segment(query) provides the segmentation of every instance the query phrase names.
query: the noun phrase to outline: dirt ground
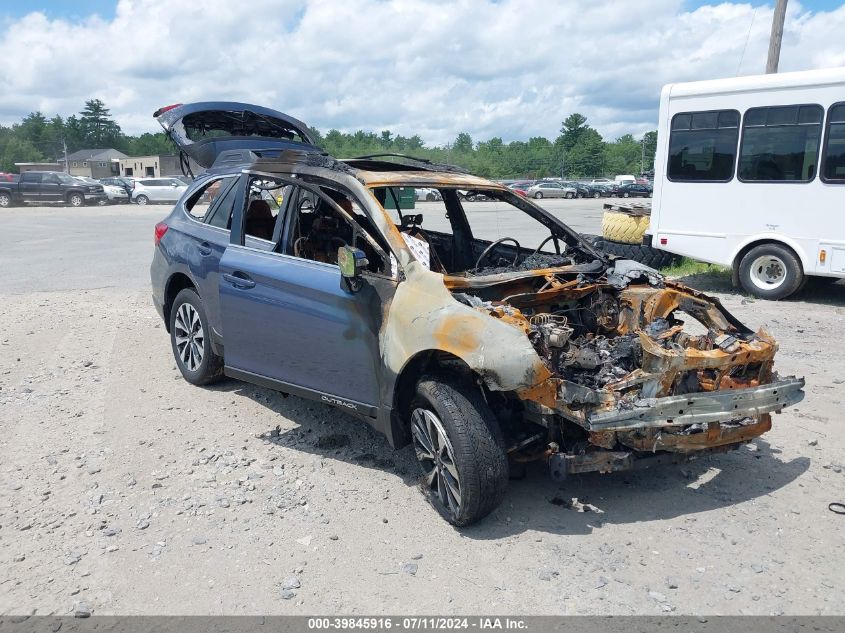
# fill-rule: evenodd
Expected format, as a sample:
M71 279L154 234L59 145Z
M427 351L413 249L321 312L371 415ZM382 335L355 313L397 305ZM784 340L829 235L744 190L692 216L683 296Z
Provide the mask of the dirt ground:
M692 283L718 292L728 308L752 327L764 325L779 339L778 371L807 377L806 401L774 418L774 429L761 439L733 453L631 474L574 476L562 484L552 482L540 464L512 483L503 505L479 525L457 531L428 507L417 487L416 465L408 448L395 452L365 425L329 407L230 380L211 388L195 388L181 379L172 359L168 338L145 289L115 288L0 293L0 613L66 614L88 609L96 614L516 613L532 614L843 614L845 606L845 518L828 511L829 502L845 502L845 433L842 428L845 375L845 289L840 285L807 291L799 299L779 303L749 300L704 276Z

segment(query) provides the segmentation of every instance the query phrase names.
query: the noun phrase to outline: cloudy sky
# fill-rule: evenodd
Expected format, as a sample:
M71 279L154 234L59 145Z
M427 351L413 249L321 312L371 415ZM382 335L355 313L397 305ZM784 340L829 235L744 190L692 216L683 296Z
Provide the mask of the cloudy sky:
M157 131L151 112L169 103L217 99L253 102L283 110L322 130L389 130L406 135L418 133L430 144L446 143L465 130L478 140L499 136L508 141L539 135L555 137L564 116L578 110L608 138L655 128L660 88L664 83L763 73L774 2L708 4L697 0L580 1L554 0L143 0L92 0L87 2L6 0L0 6L0 123L9 124L31 111L67 116L80 110L85 99L102 98L126 133ZM780 71L845 66L845 3L841 0L789 0Z

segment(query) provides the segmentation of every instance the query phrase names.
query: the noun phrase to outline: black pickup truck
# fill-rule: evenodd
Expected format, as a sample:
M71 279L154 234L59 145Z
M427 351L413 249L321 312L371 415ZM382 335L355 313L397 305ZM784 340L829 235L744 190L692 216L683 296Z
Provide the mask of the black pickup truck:
M32 171L23 173L17 182L0 182L0 207L8 207L14 204L25 203L63 203L78 207L88 203L97 203L107 198L102 185L94 185L82 182L63 172L42 172Z

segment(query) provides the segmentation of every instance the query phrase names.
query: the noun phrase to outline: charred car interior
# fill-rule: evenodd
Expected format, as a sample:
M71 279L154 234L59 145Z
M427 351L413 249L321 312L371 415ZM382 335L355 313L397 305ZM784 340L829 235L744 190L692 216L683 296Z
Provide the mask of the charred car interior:
M497 507L507 487L509 464L545 460L556 479L573 473L618 471L733 449L769 430L773 413L803 399L803 378L779 377L773 367L777 344L764 330L752 331L727 312L716 299L669 280L645 265L603 254L545 209L499 185L456 168L400 156L373 156L340 161L266 123L266 117L283 122L285 115L262 110L259 117L204 115L196 103L183 113L218 126L232 120L233 133L246 120L264 145L230 148L249 139L214 136L217 150L185 145L208 169L164 223L152 267L154 301L168 327L178 368L188 381L204 385L226 375L329 403L370 422L395 448L411 443L423 471L423 487L434 507L456 526L475 522ZM438 190L438 201L403 210L396 191L418 187ZM188 256L195 241L220 243L211 276ZM164 112L171 130L183 127L179 107ZM296 146L269 147L271 131ZM481 198L487 201L480 208L467 200Z

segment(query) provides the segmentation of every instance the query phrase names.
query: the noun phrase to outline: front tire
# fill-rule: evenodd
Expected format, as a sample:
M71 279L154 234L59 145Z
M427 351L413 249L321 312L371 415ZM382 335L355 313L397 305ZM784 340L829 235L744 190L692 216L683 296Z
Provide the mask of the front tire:
M630 196L629 191L628 193L627 191L623 193L623 197L625 198L629 198Z
M507 456L498 423L483 398L479 388L470 383L445 377L423 377L418 384L415 397L409 409L411 432L416 456L423 472L421 486L429 501L447 521L458 526L469 525L483 518L499 505L506 491L509 477Z
M796 254L790 248L777 244L764 244L751 249L742 259L739 266L739 276L742 287L751 294L760 298L772 300L778 300L788 297L801 288L804 281L804 276L802 266Z
M70 205L74 207L79 207L83 206L84 202L84 198L82 194L77 193L73 193L68 196L67 200Z
M223 358L214 353L211 344L211 333L203 303L194 289L187 288L180 291L173 302L170 313L170 331L172 350L178 367L186 381L196 385L205 385L219 380L223 375Z
M572 199L574 197L572 193L566 193L565 196L566 199Z
M138 195L135 200L137 204L142 205L146 205L149 203L149 199L147 196L143 195Z

